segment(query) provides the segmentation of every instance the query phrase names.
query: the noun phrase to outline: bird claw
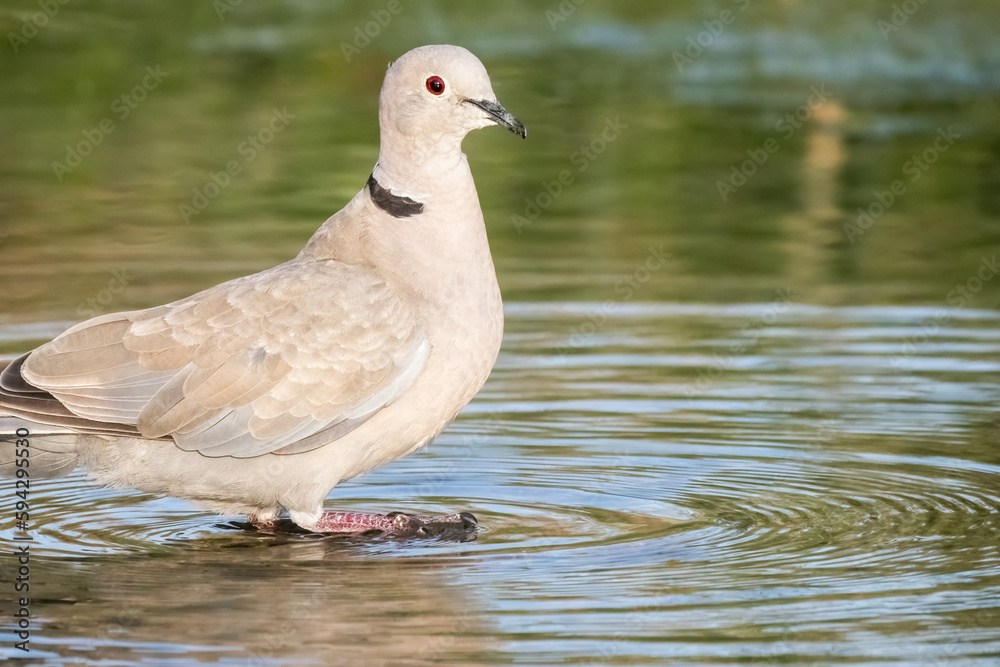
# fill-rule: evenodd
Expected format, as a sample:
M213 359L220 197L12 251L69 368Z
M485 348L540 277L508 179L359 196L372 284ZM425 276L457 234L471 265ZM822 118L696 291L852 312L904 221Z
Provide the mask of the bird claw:
M424 516L407 514L402 512L391 512L385 516L392 521L393 530L386 533L401 536L422 536L447 538L449 537L474 536L478 527L478 521L473 514L466 512L443 516Z
M462 541L473 539L477 533L478 521L472 513L464 512L444 516L418 515L395 511L384 515L352 512L327 512L323 513L311 532L326 534L357 535L369 534L388 535L398 537L429 537ZM298 532L302 530L289 520L267 521L252 516L249 521L258 531L270 533L285 532Z

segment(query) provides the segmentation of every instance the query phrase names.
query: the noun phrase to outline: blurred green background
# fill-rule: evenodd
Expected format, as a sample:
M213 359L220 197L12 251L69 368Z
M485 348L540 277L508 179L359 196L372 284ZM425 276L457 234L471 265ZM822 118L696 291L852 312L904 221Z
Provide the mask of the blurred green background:
M378 156L377 98L386 63L415 45L444 42L464 45L479 56L490 71L498 98L529 127L527 142L496 129L474 133L465 142L482 200L502 288L507 301L624 300L615 287L661 246L670 259L640 283L627 300L694 302L773 301L775 289L794 289L797 302L829 304L939 304L1000 248L1000 12L992 0L881 2L602 2L512 2L483 7L461 2L199 2L137 3L121 0L65 3L14 0L0 8L0 269L7 320L80 319L98 312L155 305L291 258L319 224L359 191ZM860 237L844 231L898 179L906 189ZM181 213L231 160L239 173L188 222ZM245 142L265 129L276 109L294 117L251 157ZM719 189L740 167L753 174L723 199ZM551 200L544 187L566 170L573 181ZM992 286L964 305L993 309L997 290ZM910 160L927 152L935 161L924 171L906 172ZM944 151L933 148L940 130L959 137ZM765 164L743 163L764 152Z
M128 664L624 664L994 664L1000 645L998 534L998 277L991 264L1000 251L1000 12L997 0L719 0L715 2L378 0L374 2L213 0L168 2L1 0L0 34L0 355L22 353L76 321L104 312L158 305L292 258L319 225L362 188L378 156L378 92L387 63L417 45L446 42L466 46L484 61L499 99L529 128L526 142L496 127L471 134L465 144L482 202L508 316L501 358L486 388L431 448L336 488L330 506L369 511L476 512L484 527L475 543L303 540L249 533L179 500L98 488L80 475L32 489L35 636L41 659ZM10 647L15 625L0 623L0 641Z

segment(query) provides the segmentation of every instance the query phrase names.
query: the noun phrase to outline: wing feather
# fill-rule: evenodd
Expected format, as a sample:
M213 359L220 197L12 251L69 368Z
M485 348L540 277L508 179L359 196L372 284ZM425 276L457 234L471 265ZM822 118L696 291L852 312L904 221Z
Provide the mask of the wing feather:
M225 283L178 302L147 310L102 316L80 324L32 352L10 384L16 384L22 412L36 410L54 420L79 423L80 428L137 431L147 438L172 438L179 447L212 456L252 457L272 452L295 453L319 447L344 435L399 398L414 382L424 366L430 350L411 305L367 269L331 261L311 262L295 260L267 271ZM5 390L0 386L0 406L4 405Z

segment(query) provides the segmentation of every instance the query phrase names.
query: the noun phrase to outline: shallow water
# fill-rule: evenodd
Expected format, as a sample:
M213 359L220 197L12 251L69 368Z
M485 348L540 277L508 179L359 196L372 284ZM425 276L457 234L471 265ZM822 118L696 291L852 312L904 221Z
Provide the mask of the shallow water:
M1000 17L991 1L924 2L897 32L879 32L896 3L861 2L701 3L688 6L591 0L554 25L546 14L560 3L519 3L517 11L451 2L411 3L350 61L340 46L371 20L370 6L310 2L236 3L220 17L208 3L162 3L138 13L129 2L67 3L15 57L0 60L0 354L9 359L92 314L153 306L285 260L363 184L377 155L376 100L385 63L414 45L442 41L464 44L484 59L499 97L529 127L527 142L500 131L476 133L465 142L482 201L508 315L503 350L486 388L429 448L334 489L328 508L423 513L474 512L481 528L474 542L259 534L180 500L98 488L81 473L32 486L31 659L52 665L565 664L996 665L1000 651L1000 283L993 268L1000 250ZM0 483L0 657L14 656L14 488ZM107 116L116 126L71 173L57 175L52 166ZM233 158L243 170L198 214L185 221L180 210ZM158 64L170 75L124 119L110 105ZM690 65L679 68L675 57L728 7L737 17ZM251 160L238 147L285 106L296 118ZM725 199L718 186L773 140L779 148ZM18 0L0 9L0 36L19 29L38 3ZM592 159L580 153L607 130L611 139ZM880 214L877 207L897 180L905 190ZM808 118L790 133L780 119L805 109ZM556 196L550 192L564 170L573 178ZM810 107L813 88L830 91L829 99ZM959 136L942 150L933 146L942 132ZM913 173L914 155L935 161ZM863 227L859 209L877 214Z
M634 304L608 317L601 330L574 340L571 332L601 304L512 303L508 308L508 335L495 374L480 397L430 448L335 489L327 506L360 510L476 513L482 526L475 542L256 535L176 500L99 489L81 475L36 485L31 506L39 520L33 572L39 653L68 659L143 660L163 665L171 658L257 664L327 664L350 654L355 664L454 662L460 664L660 664L669 659L690 665L755 660L796 664L877 662L991 664L1000 652L1000 455L997 449L1000 314L990 311L948 311L949 325L895 364L896 356L932 312L921 308L826 308L810 306ZM770 312L775 320L750 342L742 325ZM723 353L742 338L748 349L731 359Z

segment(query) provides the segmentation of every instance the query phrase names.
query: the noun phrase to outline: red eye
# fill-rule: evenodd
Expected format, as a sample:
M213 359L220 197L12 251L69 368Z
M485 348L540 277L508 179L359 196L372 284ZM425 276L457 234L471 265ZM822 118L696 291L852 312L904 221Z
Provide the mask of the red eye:
M426 87L429 92L434 95L441 95L445 89L445 84L443 79L438 76L431 76L426 81Z

